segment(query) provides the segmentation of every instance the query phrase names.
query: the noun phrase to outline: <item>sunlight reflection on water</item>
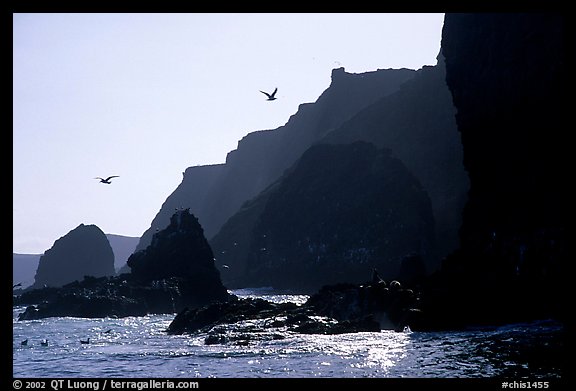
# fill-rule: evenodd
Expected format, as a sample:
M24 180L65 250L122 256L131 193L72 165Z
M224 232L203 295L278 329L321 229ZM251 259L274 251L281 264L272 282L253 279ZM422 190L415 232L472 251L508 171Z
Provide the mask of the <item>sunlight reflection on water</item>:
M167 335L165 331L175 314L115 319L49 318L37 321L17 321L17 315L25 309L21 307L13 310L13 376L18 377L302 377L478 377L511 376L518 378L558 378L561 372L557 356L562 344L560 337L562 327L554 323L512 325L487 331L470 331L435 333L385 331L334 335L301 335L280 328L274 332L282 335L282 339L252 340L245 346L228 343L220 345L204 345L206 334L180 335ZM50 346L42 347L39 342L46 337ZM80 344L79 340L91 337L90 344ZM20 340L29 339L29 346L20 346ZM256 326L264 320L242 322ZM275 300L286 300L289 295L279 295ZM244 295L262 296L248 291ZM300 295L294 299L301 302L304 295Z

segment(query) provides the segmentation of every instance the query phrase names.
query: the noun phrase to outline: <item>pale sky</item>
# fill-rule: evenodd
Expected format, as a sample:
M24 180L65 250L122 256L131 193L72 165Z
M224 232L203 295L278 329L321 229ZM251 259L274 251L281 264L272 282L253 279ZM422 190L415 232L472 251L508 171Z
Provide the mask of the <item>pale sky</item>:
M105 14L13 14L13 253L40 254L50 248L55 241L82 223L97 225L106 233L138 237L145 231L165 200L181 182L184 170L190 166L222 163L241 138L252 131L274 129L285 124L302 103L314 102L329 85L332 69L342 67L351 74L390 68L420 69L424 65L435 65L440 48L443 14L282 13L264 14ZM271 92L278 86L277 100L269 102L259 90ZM118 175L109 186L94 178Z

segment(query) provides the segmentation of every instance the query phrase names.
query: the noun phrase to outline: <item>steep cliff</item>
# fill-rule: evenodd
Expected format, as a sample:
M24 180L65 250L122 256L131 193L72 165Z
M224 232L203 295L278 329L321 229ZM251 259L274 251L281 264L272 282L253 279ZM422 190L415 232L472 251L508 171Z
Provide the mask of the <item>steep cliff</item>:
M81 280L86 276L99 277L112 275L115 273L114 266L114 254L106 236L97 226L80 224L79 226L56 241L52 247L41 256L35 278L34 289L45 286L58 287L77 280Z
M455 112L451 94L446 84L444 59L440 54L437 66L427 66L417 71L415 77L407 82L396 92L380 99L360 112L320 141L326 143L350 143L358 140L372 143L378 147L390 149L393 156L399 158L419 181L430 197L435 221L437 252L437 257L428 261L427 267L430 272L439 268L441 259L455 250L459 244L458 234L462 220L462 212L467 199L469 180L463 164L461 139L456 127Z
M564 297L567 259L566 236L569 202L566 182L570 176L567 162L569 141L568 96L569 75L566 71L568 51L565 17L559 14L509 13L505 14L446 14L442 37L442 50L446 60L446 79L458 112L456 117L464 149L464 163L470 177L471 185L468 202L465 209L461 234L461 249L446 261L428 297L432 311L441 311L452 312L456 309L462 322L477 323L512 321L519 319L559 315L566 305Z
M455 119L455 112L451 94L445 82L445 69L443 56L439 56L438 66L424 68L416 72L415 76L400 87L398 91L381 98L358 113L321 139L317 143L342 144L365 141L390 150L393 156L399 158L420 182L430 198L434 219L435 251L428 253L424 259L428 273L438 269L442 258L454 251L459 245L458 233L461 225L462 213L467 197L469 182L462 160L462 146ZM244 263L236 264L232 258L238 256L242 259L248 252L248 246L254 229L262 214L268 197L277 188L275 184L244 205L223 227L211 241L216 253L218 265L227 264L228 268L220 268L225 282L234 286L243 280L238 277L246 272ZM235 263L235 267L231 267L230 263Z
M363 142L342 145L317 145L309 148L292 168L276 183L249 203L244 206L240 214L227 222L213 243L225 282L231 286L271 286L303 291L312 291L324 285L342 282L362 282L368 280L374 268L389 279L398 275L402 258L416 253L426 259L432 257L435 251L434 224L429 198L418 181L399 160L391 157L388 152Z
M254 197L281 176L284 170L290 167L307 148L343 123L359 111L382 97L397 91L402 84L414 76L415 71L406 69L391 69L355 74L346 73L343 68L333 70L331 86L313 103L301 104L297 113L293 115L285 125L274 130L258 131L248 134L238 144L238 148L228 154L225 164L205 167L194 167L187 169L182 182L166 201L152 223L151 228L143 234L137 249L144 249L149 243L155 230L164 228L175 208L189 208L198 218L204 228L207 239L211 239L226 221L230 217L241 207L244 202Z

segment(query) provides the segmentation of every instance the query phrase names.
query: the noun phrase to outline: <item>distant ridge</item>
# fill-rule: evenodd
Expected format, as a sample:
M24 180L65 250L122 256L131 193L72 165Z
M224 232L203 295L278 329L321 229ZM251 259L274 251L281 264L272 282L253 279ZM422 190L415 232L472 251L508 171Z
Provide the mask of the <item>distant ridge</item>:
M137 245L140 239L139 237L126 236L115 234L106 234L111 246L115 256L115 261L114 266L117 272L125 265L130 255L134 252Z
M22 283L21 289L24 289L30 286L34 283L34 277L36 270L38 266L39 260L42 254L23 254L13 253L13 284Z

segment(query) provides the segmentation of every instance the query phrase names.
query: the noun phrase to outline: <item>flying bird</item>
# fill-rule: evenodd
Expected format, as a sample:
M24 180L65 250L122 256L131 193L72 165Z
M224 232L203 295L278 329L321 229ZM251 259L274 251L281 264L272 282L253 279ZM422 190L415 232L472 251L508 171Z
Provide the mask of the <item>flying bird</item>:
M268 92L260 91L260 92L264 94L268 97L267 101L272 101L276 99L275 95L277 92L278 88L276 88L272 94L266 93Z
M118 177L120 176L109 176L109 177L105 179L100 177L93 178L95 179L99 179L100 181L100 183L111 184L110 180L113 178Z

